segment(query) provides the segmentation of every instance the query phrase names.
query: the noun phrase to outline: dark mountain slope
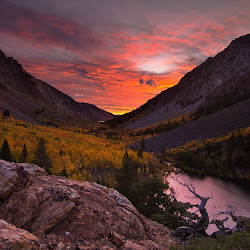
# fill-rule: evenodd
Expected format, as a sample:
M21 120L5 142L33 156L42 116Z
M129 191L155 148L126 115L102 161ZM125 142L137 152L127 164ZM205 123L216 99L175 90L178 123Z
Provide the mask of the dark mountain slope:
M179 127L152 137L145 140L146 151L152 151L156 153L161 152L162 148L166 149L175 148L185 144L187 142L197 140L202 140L223 135L234 130L250 126L250 99L244 101L231 106L210 115L202 117L194 121ZM140 142L137 142L130 145L131 147L140 148Z
M213 58L209 58L203 63L184 76L177 85L164 91L137 109L132 112L116 118L110 124L116 126L121 125L130 129L136 129L146 127L169 119L174 117L194 111L199 109L199 114L206 114L205 109L210 108L210 113L218 111L220 109L246 99L250 97L250 34L249 34L233 40L228 47Z
M57 119L66 121L70 116L89 121L109 120L115 117L112 114L98 108L91 104L77 102L67 95L59 91L45 82L39 80L27 73L17 61L10 57L6 57L2 51L0 51L0 110L8 109L13 114L22 119L32 122L39 123L47 121L51 122Z

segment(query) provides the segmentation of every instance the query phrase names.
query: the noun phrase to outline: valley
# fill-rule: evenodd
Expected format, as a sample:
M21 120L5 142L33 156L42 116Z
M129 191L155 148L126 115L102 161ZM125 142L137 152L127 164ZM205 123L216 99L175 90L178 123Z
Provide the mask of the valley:
M38 142L40 138L44 138L46 145L46 149L52 163L51 173L57 175L61 175L64 168L66 168L67 176L76 180L87 181L102 181L106 186L113 187L116 185L115 175L118 170L122 168L122 161L126 148L126 144L122 141L131 140L125 133L120 140L106 139L106 135L100 132L96 134L94 130L98 131L98 127L90 129L70 128L61 129L48 126L35 125L10 117L6 118L0 117L0 140L2 143L5 139L8 141L13 157L16 162L22 162L22 151L25 143L28 153L26 161L32 163ZM148 168L151 163L157 169L160 165L155 156L151 153L144 153L142 158L138 157L137 153L131 150L127 150L133 161L140 169L144 166Z
M189 239L174 236L173 232L184 226L192 231L191 237L210 239L204 230L211 225L211 221L206 221L207 225L200 225L198 216L190 211L194 212L194 208L178 195L178 185L174 185L171 176L185 179L197 186L197 192L205 197L209 214L227 209L227 205L238 206L241 216L249 217L248 207L250 172L249 149L250 119L250 74L250 33L232 41L226 49L185 74L177 85L167 89L134 111L120 116L116 116L91 104L78 102L46 83L37 79L24 70L17 61L0 51L0 159L0 209L1 215L0 226L15 230L23 230L41 249L67 247L71 249L80 248L84 245L94 249L119 249L167 249L177 243L180 239L189 243ZM218 227L228 238L231 233L239 232L241 236L247 238L249 234L249 228L242 226L246 232L246 236L237 228L228 232ZM229 197L215 209L223 195L237 195L232 203ZM246 184L240 190L232 183L236 180ZM208 191L214 193L214 202L208 201ZM15 207L19 207L21 216L13 212ZM173 173L174 168L182 169L182 173ZM84 231L85 239L81 238ZM165 184L162 179L168 180Z

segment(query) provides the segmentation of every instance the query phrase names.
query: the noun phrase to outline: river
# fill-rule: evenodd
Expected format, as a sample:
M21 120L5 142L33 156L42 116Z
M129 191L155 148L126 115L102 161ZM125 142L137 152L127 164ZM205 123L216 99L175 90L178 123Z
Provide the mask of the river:
M198 194L202 196L209 196L213 195L213 198L208 200L206 207L209 215L210 221L215 218L214 215L222 211L227 211L229 204L234 208L237 208L236 214L244 216L250 218L250 190L246 187L240 185L231 180L227 179L221 179L209 176L202 177L195 175L195 176L184 173L171 173L167 179L170 185L174 189L175 195L177 200L183 202L189 202L192 204L200 204L199 199L191 199L192 195L187 188L178 183L175 179L176 178L180 181L186 181L194 185ZM210 224L206 232L209 234L211 234L218 229L215 226ZM236 224L231 220L227 220L229 221L224 224L231 228ZM198 209L194 208L190 211L195 211Z

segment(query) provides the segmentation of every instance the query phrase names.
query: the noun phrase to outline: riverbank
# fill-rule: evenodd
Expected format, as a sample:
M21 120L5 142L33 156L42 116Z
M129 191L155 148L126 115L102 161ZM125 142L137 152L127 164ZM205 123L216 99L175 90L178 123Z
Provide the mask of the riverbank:
M188 173L203 175L212 175L237 180L250 184L250 170L249 166L250 162L249 146L250 142L250 127L238 130L221 137L209 139L204 141L194 141L186 144L186 145L166 151L160 156L164 160L171 161L174 165Z
M216 214L228 210L229 206L237 209L236 214L245 217L250 218L250 190L243 185L239 185L239 183L229 179L216 178L211 176L207 176L191 175L187 173L181 172L177 173L171 172L167 179L169 185L174 192L176 199L180 202L194 204L198 204L200 200L196 199L192 199L192 195L186 187L184 187L174 180L177 178L180 181L184 181L191 184L195 187L198 194L204 197L213 196L213 198L208 201L206 207L210 220L215 219L223 219L223 216L216 217ZM206 232L210 235L217 230L216 226L210 224ZM230 227L234 227L235 223L231 220L229 220L224 224ZM194 213L197 209L194 208L189 211Z

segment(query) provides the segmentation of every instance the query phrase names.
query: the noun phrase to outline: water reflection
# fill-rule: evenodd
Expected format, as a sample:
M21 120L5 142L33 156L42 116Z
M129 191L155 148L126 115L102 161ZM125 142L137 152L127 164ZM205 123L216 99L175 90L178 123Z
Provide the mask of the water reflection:
M224 180L208 176L205 177L193 176L183 173L172 173L167 179L171 187L174 189L177 200L183 202L189 202L192 204L200 204L200 200L196 198L192 199L187 197L192 197L192 195L187 188L183 186L174 180L176 177L180 181L186 181L193 184L196 188L197 193L202 196L209 196L213 195L212 199L208 200L206 207L211 221L214 217L214 215L218 213L223 211L227 211L229 205L230 205L237 209L236 214L241 215L246 217L250 217L250 191L233 182L229 180ZM207 231L208 235L217 230L214 225L210 225ZM224 225L232 227L236 224L230 220ZM192 211L196 211L198 209L194 208Z

